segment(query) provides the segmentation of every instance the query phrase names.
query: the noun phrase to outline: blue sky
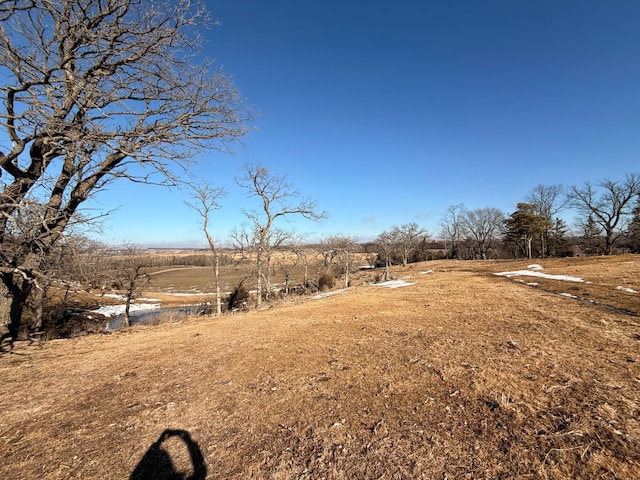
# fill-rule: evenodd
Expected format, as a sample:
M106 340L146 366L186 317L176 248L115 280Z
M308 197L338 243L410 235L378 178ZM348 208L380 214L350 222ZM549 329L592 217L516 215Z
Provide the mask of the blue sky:
M539 184L578 184L607 177L617 179L639 169L640 134L640 1L492 1L228 0L208 1L211 13L221 24L206 33L205 53L233 77L246 100L260 115L255 122L256 130L234 147L235 156L205 151L193 173L229 190L220 210L212 216L213 235L223 242L230 230L244 222L241 210L257 206L234 182L245 162L264 164L273 174L284 175L304 195L314 198L331 218L318 224L297 219L282 225L307 235L310 242L335 233L371 239L392 226L416 221L435 237L447 206L462 203L468 208L496 207L509 214ZM162 246L203 244L198 215L183 204L185 195L178 191L118 182L97 197L93 207L117 210L106 219L101 240L113 244L125 242Z

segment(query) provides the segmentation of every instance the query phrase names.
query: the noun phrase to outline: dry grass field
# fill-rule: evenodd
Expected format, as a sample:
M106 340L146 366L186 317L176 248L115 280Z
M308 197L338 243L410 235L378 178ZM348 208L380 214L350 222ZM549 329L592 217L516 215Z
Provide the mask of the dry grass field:
M532 270L526 261L474 262L434 261L394 270L394 275L411 284L396 288L361 284L334 295L281 304L273 308L215 318L192 318L152 327L138 327L110 334L46 342L42 347L19 342L13 352L0 355L0 477L6 479L182 479L407 479L639 479L640 471L640 256L537 260L544 270ZM584 283L555 278L497 276L493 273L520 270L582 278Z
M160 293L175 292L201 292L210 294L215 291L212 267L190 267L159 267L146 270L152 276L151 280L145 288L150 292ZM285 270L288 274L290 285L302 284L304 279L304 264L290 252L282 252L278 251L272 254L271 267L271 281L281 287L285 281ZM237 264L223 264L220 268L221 291L230 292L245 278L246 288L254 288L254 283L247 279L252 276L253 268L253 262L246 260ZM322 256L316 253L316 255L309 254L307 273L309 281L315 281L322 268ZM369 264L365 254L356 253L351 255L351 263L358 266ZM335 268L341 263L337 260L333 262Z

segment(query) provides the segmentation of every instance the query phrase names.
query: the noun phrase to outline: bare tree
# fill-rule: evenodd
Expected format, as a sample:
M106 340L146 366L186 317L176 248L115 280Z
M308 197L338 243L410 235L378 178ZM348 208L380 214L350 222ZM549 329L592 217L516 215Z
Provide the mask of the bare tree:
M452 205L448 207L440 222L441 230L441 234L444 240L450 242L451 246L450 258L459 258L460 256L459 246L462 236L462 229L461 216L466 209L462 203L457 205Z
M389 269L392 263L392 258L397 248L397 240L392 232L388 231L384 231L376 238L376 243L379 249L379 255L384 259L385 265L383 278L384 282L390 279L390 273Z
M465 210L460 217L461 225L461 230L463 237L470 244L475 257L483 259L487 259L489 251L495 238L499 233L504 221L504 214L498 209L491 207L487 207L471 211Z
M216 312L219 317L222 313L222 304L219 269L220 257L214 238L210 235L209 228L210 218L212 211L220 208L219 201L227 192L223 187L215 187L207 183L200 184L190 184L193 203L187 202L184 203L198 213L202 222L202 230L213 258L213 268L214 284L216 299Z
M123 322L123 327L127 327L131 326L130 307L132 302L141 292L141 287L150 281L151 276L144 272L144 260L138 248L130 244L126 244L123 249L124 259L122 267L118 273L122 280L124 290L125 308Z
M309 277L309 256L315 256L317 253L314 248L306 247L298 243L294 248L294 252L297 258L297 263L302 262L303 272L303 281L302 285L305 290L309 288L310 284Z
M287 181L285 176L279 176L271 175L266 167L254 164L247 164L244 168L244 175L236 180L239 186L246 190L250 197L258 197L262 208L242 211L248 219L252 229L254 242L256 246L256 307L260 308L264 291L263 279L270 269L271 248L285 239L283 231L274 228L274 223L280 219L294 215L299 215L309 220L318 221L327 217L326 212L319 211L315 201L308 198L300 198L299 192Z
M378 245L374 242L366 242L359 244L363 250L365 254L365 259L369 268L374 268L378 257Z
M409 223L401 226L396 226L392 228L392 233L395 239L398 243L398 248L402 261L403 266L406 268L410 254L420 245L420 243L428 237L426 230L422 229L415 223Z
M543 257L549 254L549 243L550 231L554 224L560 211L566 208L567 202L566 197L563 197L564 189L563 185L544 185L538 184L528 196L525 203L536 206L533 213L542 216L548 220L548 227L537 233L540 240L541 253Z
M305 272L303 284L306 287L307 276L308 272L306 251L302 245L302 240L300 235L292 235L291 236L282 247L285 247L280 253L278 264L283 275L284 279L284 291L285 295L289 294L291 283L291 277L297 266L302 260Z
M343 235L333 235L328 237L327 237L323 243L326 246L324 250L333 252L333 256L341 259L342 267L344 278L344 287L348 289L349 283L349 277L352 269L351 260L351 253L357 245L356 239L352 237Z
M72 218L85 201L114 179L126 178L140 182L174 184L195 150L205 148L227 149L229 143L245 133L244 121L247 116L239 110L240 99L229 77L213 69L211 62L195 55L199 53L198 29L210 21L204 7L187 0L166 1L108 0L9 0L0 4L0 90L3 100L0 112L0 126L7 140L0 139L0 290L0 334L15 338L21 321L23 300L35 285L40 261L61 237ZM10 220L30 201L36 200L43 206L44 215L32 238L20 242L21 248L11 257L5 254L4 244L11 240Z
M604 233L604 255L610 255L616 241L626 230L631 217L633 207L632 202L640 193L640 174L626 174L624 181L615 181L608 179L603 179L594 185L587 181L582 187L572 186L567 197L570 205L578 210L586 219L590 218L594 222L601 227Z
M551 221L565 208L567 203L566 198L563 197L564 187L558 184L554 185L546 185L538 184L526 198L527 202L525 202L536 206L536 210L535 213L543 216Z

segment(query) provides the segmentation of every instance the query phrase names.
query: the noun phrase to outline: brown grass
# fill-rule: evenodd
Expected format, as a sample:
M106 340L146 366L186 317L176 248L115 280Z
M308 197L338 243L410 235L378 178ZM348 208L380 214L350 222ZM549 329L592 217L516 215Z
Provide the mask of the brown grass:
M157 460L159 447L171 453L174 469L189 471L185 443L201 451L208 478L321 478L342 479L365 478L541 478L640 478L640 322L638 317L599 308L600 304L637 312L640 295L617 290L618 285L640 291L640 256L608 258L540 261L546 272L580 276L592 284L546 283L537 287L491 274L526 268L528 262L429 262L393 272L416 284L395 289L363 285L329 297L221 318L195 319L103 335L47 342L42 348L19 343L13 353L0 356L0 413L0 477L9 479L128 478L146 453ZM166 428L188 431L188 443L174 435L147 452ZM551 292L567 293L569 286L595 303L588 303Z

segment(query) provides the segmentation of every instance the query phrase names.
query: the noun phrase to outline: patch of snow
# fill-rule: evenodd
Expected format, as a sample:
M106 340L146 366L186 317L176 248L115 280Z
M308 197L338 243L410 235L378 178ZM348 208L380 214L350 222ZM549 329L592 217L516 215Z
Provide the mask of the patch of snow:
M637 293L639 292L631 288L619 286L615 288L618 290L624 291L628 293Z
M342 293L346 291L346 289L341 289L339 290L331 291L315 295L310 298L315 300L323 298Z
M216 295L213 293L200 292L196 293L173 293L169 292L166 294L176 297L184 297L195 296L212 295Z
M543 270L543 267L541 265L537 264L531 264L527 266L528 269L535 270Z
M125 300L125 296L118 294L112 294L106 293L108 294L100 295L101 296L108 298L112 298L121 300Z
M426 270L428 271L422 271L418 273L421 275L423 275L433 273L433 270Z
M104 316L109 317L120 315L124 313L126 306L124 305L111 305L107 306L103 306L95 310L90 311ZM137 311L158 309L162 306L159 304L130 304L130 314Z
M561 293L558 295L568 297L570 298L577 299L578 297L574 295L567 293Z
M536 271L524 270L517 271L505 272L496 273L493 275L509 277L520 276L530 276L555 280L584 283L584 281L582 278L565 275L559 275L547 274Z
M402 279L398 279L400 280L393 280L372 284L375 286L380 286L390 288L397 288L407 286L414 285L415 283L408 282Z
M533 287L540 285L536 282L530 282L532 283L527 283L527 285L531 286L535 286Z

